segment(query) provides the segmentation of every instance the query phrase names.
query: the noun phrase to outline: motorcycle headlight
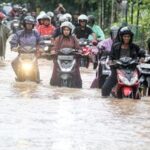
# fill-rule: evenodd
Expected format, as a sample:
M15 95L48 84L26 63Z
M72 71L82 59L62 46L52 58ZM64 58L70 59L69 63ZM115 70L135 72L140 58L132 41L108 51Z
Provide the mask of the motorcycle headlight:
M48 51L49 47L47 45L44 49L44 51Z
M14 23L14 26L19 26L19 24L18 23Z
M130 81L125 77L124 77L120 75L119 78L122 82L129 86L133 85L133 83L134 85L136 81L137 83L138 77L136 74L134 77L132 77Z
M128 79L123 76L119 75L119 79L124 83L127 85L129 85L130 84L128 80Z
M132 77L130 81L131 86L132 85L138 80L138 76L137 75L133 77Z
M30 63L23 63L22 66L23 70L28 71L30 71L32 68L32 64Z
M87 42L84 42L84 45L87 45Z

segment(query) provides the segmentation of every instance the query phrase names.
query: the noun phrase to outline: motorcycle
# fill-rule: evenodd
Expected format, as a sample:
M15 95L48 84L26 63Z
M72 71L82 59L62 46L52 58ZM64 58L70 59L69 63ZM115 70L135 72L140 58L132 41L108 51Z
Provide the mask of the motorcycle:
M140 81L140 90L141 96L150 96L150 55L147 55L145 58L144 63L139 64L138 67L140 74L139 83Z
M44 50L42 54L41 52L41 58L51 59L50 58L50 54L51 48L53 45L53 43L50 37L51 36L43 36L42 38L43 40L41 44L45 45L44 46L44 47L43 51Z
M129 98L138 99L140 98L139 89L138 91L139 86L138 75L137 64L138 64L137 60L133 60L132 58L128 57L123 57L116 61L115 61L113 65L110 66L112 67L116 67L117 69L117 84L112 90L112 94L114 97L121 98L125 98L123 97Z
M92 83L91 88L101 88L103 85L106 79L111 73L110 67L108 63L109 59L109 52L105 53L107 52L102 51L101 53L99 52L94 56L96 56L94 60L96 61L94 63L93 61L94 67L95 70L96 68L96 77Z
M11 22L11 29L13 32L14 33L15 33L19 30L21 30L20 21L18 17L14 17L16 18Z
M32 81L39 82L39 73L37 61L37 58L35 54L35 49L31 47L24 47L20 49L19 52L19 58L18 60L19 66L17 70L18 70L18 81L25 81L27 80Z
M102 55L100 58L98 65L98 72L97 70L99 77L99 87L100 89L103 85L106 79L111 73L110 67L108 63L109 61L109 55Z
M75 49L68 48L64 48L62 49L58 52L57 59L57 63L59 67L58 66L57 72L59 77L59 81L60 87L75 87L76 85L75 81L74 80L75 66L77 65L77 61L76 59L79 54Z
M81 46L82 50L82 57L80 59L80 67L84 67L88 68L90 61L90 57L89 59L91 52L91 48L89 44L90 44L89 40L82 38L80 39L79 40L79 45Z

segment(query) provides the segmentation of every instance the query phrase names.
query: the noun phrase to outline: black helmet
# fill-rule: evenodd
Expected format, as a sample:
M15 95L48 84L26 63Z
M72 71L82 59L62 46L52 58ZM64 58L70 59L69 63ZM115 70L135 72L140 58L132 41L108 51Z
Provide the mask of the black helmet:
M121 28L120 33L119 33L121 37L125 34L131 34L129 35L133 36L133 32L129 29L130 28L126 26L126 27Z
M93 15L89 15L88 18L88 22L92 24L96 23L95 22L95 17Z
M128 28L130 27L125 26L127 27L122 27L119 32L120 37L120 41L123 42L123 35L128 34L131 36L130 43L132 43L134 33L133 35L133 32Z

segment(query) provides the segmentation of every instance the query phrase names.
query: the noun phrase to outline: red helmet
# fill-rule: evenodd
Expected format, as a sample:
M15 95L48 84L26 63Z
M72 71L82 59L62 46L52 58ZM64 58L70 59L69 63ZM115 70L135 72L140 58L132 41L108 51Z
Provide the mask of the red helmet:
M6 16L1 12L0 13L0 20L3 20Z

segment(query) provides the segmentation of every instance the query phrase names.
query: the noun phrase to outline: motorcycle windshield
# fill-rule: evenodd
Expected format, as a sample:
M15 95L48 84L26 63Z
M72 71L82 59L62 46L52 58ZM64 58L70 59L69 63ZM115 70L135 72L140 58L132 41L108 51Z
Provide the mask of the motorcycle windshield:
M61 72L71 72L73 69L76 63L76 59L74 59L74 56L69 56L59 55L57 61L58 64Z

